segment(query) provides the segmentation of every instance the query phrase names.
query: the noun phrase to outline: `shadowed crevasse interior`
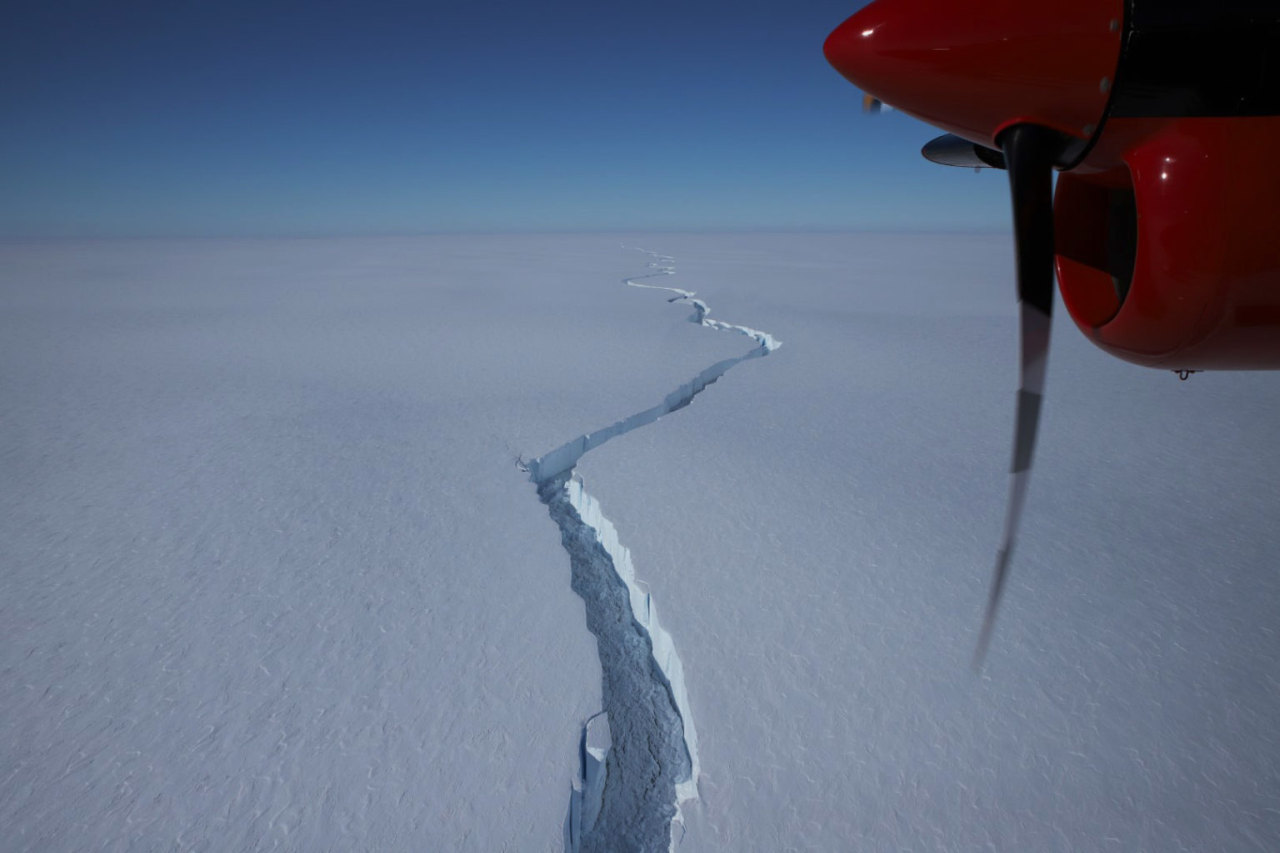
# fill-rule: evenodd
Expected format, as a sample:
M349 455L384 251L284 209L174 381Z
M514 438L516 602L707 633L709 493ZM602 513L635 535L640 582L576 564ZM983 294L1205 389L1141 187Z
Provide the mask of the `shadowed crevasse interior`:
M770 354L782 344L765 332L712 319L707 304L690 291L650 284L647 280L674 274L673 258L648 251L651 273L623 280L629 286L671 292L668 302L692 305L690 321L707 328L745 335L758 344L744 355L716 362L665 396L661 402L594 432L582 434L527 464L540 499L561 531L561 541L570 559L572 588L585 601L587 628L596 636L602 671L602 713L583 724L578 777L574 782L565 823L565 848L570 851L650 851L672 847L672 823L679 820L679 804L697 798L698 760L697 743L681 661L671 638L659 622L654 602L642 582L637 579L630 555L596 499L589 494L574 468L586 453L610 440L646 425L682 408L740 362ZM607 742L597 732L607 723Z

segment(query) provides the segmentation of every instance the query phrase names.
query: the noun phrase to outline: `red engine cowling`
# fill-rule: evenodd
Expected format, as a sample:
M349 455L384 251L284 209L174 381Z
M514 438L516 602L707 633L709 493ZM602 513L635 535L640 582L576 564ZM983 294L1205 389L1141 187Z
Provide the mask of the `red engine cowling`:
M1137 364L1179 370L1280 368L1280 147L1280 116L1247 117L1111 118L1092 151L1078 167L1059 176L1055 200L1056 263L1060 291L1073 320L1101 349Z
M1105 351L1138 364L1180 370L1280 368L1280 61L1280 5L1274 0L1188 0L1176 4L1135 0L1002 0L938 4L928 0L876 0L838 27L823 46L828 59L846 78L887 103L986 149L1000 149L1002 133L1018 124L1047 128L1061 137L1054 211L1054 251L1059 288L1075 323ZM998 151L983 150L974 164L999 161Z

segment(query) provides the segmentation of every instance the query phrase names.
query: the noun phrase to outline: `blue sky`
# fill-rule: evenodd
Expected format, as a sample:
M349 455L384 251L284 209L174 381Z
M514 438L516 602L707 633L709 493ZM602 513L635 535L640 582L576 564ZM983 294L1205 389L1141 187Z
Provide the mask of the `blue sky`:
M1007 227L1007 190L999 175L931 166L917 152L936 131L901 114L861 115L860 93L829 68L820 51L826 34L861 5L860 1L741 2L652 0L624 5L553 0L545 3L369 2L69 2L11 0L0 36L0 187L0 236L365 234L440 231L801 228L990 229Z

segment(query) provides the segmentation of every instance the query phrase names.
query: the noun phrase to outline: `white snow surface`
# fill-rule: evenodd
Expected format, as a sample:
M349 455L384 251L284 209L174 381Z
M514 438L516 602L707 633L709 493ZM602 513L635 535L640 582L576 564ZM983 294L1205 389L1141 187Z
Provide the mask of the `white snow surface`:
M1089 344L1058 306L1038 455L1024 523L986 669L979 677L969 668L999 537L1006 493L1016 381L1016 323L1009 240L1003 237L866 235L670 237L659 243L677 262L675 285L699 291L725 316L777 335L787 346L734 371L683 411L598 449L578 469L625 540L679 649L699 737L700 800L685 808L684 850L1272 850L1280 848L1280 637L1280 525L1280 383L1270 373L1209 373L1188 380L1114 360Z
M722 359L736 347L670 315L647 294L617 284L631 257L613 239L507 238L7 244L0 256L0 624L0 815L5 849L559 850L581 723L600 707L600 664L554 527L516 462L519 451L555 446L584 427L645 406L687 377L688 363Z
M768 357L744 360L688 405L593 449L576 467L627 550L678 652L698 742L698 798L683 805L675 850L1271 850L1280 847L1279 638L1280 385L1272 373L1201 373L1186 381L1105 357L1057 311L1039 448L1023 526L985 671L969 669L1003 516L1016 377L1016 328L1010 240L983 235L492 235L293 241L34 242L0 245L0 759L0 814L7 849L560 850L584 723L600 708L601 669L556 527L517 463L652 407L713 364L745 355L758 341L689 322L690 306L622 282L647 271L639 245L670 257L676 274L654 283L696 292L720 320L787 342Z

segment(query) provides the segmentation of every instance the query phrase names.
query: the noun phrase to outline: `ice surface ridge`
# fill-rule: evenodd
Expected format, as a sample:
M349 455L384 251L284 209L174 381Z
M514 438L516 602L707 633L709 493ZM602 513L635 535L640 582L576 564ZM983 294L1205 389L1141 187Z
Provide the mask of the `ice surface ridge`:
M670 636L659 622L651 596L636 576L630 554L574 469L585 454L613 438L646 425L685 406L739 362L771 354L782 344L766 332L711 319L708 305L689 291L642 282L674 273L673 258L648 251L652 273L623 280L629 286L667 291L675 295L667 301L692 305L691 321L713 330L740 333L758 342L749 353L713 364L670 393L659 404L592 433L581 435L528 464L530 477L558 527L571 564L572 587L585 601L588 628L597 638L603 676L602 712L588 720L581 735L578 778L574 781L565 826L565 846L568 851L650 851L673 847L672 824L679 816L679 804L697 798L698 750L681 662Z

